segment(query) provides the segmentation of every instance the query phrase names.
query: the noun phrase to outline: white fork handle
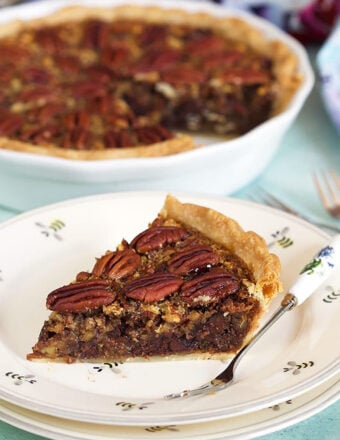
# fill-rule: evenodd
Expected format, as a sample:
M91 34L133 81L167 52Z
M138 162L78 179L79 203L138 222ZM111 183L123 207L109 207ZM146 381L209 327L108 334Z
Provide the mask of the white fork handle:
M315 255L309 263L307 263L300 273L296 280L289 290L289 292L296 298L296 305L300 305L329 277L331 273L340 262L340 234L337 235ZM339 267L337 267L338 271Z

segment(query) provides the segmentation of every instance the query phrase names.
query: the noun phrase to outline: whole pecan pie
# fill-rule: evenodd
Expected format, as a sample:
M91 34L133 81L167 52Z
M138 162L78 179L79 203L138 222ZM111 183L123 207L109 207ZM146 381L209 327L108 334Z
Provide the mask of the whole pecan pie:
M220 18L203 13L190 13L183 10L168 10L157 7L123 6L108 8L90 8L75 6L60 10L44 18L4 25L0 29L0 148L51 155L73 159L99 159L123 157L158 156L181 152L195 147L190 133L202 132L230 137L243 134L285 108L300 82L295 57L287 47L278 41L269 41L258 31L244 21L234 18Z
M224 359L234 354L247 342L257 328L260 319L272 299L281 288L279 277L280 264L278 258L269 252L263 239L253 232L245 232L237 222L209 208L191 204L183 204L169 195L161 212L145 231L138 234L129 242L123 240L116 249L98 258L91 272L79 272L74 281L49 293L47 297L47 306L52 312L44 324L32 352L26 357L30 360L46 360L66 362L85 361L124 361L128 360L193 358L200 359Z

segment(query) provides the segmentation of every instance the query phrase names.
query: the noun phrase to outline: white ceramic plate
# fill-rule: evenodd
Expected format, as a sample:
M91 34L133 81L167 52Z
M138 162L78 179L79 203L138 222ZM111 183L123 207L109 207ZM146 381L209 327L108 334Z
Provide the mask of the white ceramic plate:
M259 436L282 429L304 420L321 411L339 399L340 386L338 377L334 377L306 393L298 397L250 414L211 422L185 425L172 425L137 427L110 426L71 421L35 412L4 402L0 406L0 419L26 431L57 440L121 440L125 439L132 440L147 440L151 439L171 440L180 438L184 440L238 440L253 439Z
M154 218L164 202L165 193L145 192L141 193L119 193L72 200L27 213L2 224L0 230L0 289L0 396L8 402L44 413L81 421L120 425L178 424L200 422L248 413L292 398L318 385L335 374L339 367L339 313L340 275L339 271L308 300L300 307L282 317L278 324L268 332L240 364L235 383L229 388L214 395L173 401L164 401L164 394L201 385L213 377L225 367L220 361L195 361L127 363L121 365L105 364L75 364L71 365L27 362L24 357L36 340L42 324L48 313L45 307L46 294L55 288L72 280L78 271L91 269L95 257L116 246L124 236L129 241ZM290 284L299 270L327 240L327 236L321 231L305 222L269 208L240 200L184 194L175 194L183 201L189 201L211 207L234 217L247 229L253 229L265 237L272 249L281 257L283 268L282 278L286 287Z
M271 160L279 147L282 137L293 122L305 101L312 87L314 79L313 72L305 49L294 39L267 21L243 11L231 10L224 6L205 2L172 0L162 0L162 8L180 8L192 12L203 11L217 17L235 16L245 20L260 31L269 39L279 40L289 47L296 56L301 74L304 80L285 111L261 124L244 135L232 140L226 141L224 137L210 136L195 136L196 143L205 147L166 157L144 158L134 158L88 161L72 160L0 149L0 197L3 204L13 208L26 210L49 203L64 200L66 193L71 197L83 196L101 192L147 190L175 190L198 191L213 194L228 194L241 188L260 174ZM67 5L80 3L85 5L98 7L123 4L126 0L44 0L3 9L0 14L0 25L16 19L26 20L47 15ZM159 0L131 0L130 3L146 4L160 4Z

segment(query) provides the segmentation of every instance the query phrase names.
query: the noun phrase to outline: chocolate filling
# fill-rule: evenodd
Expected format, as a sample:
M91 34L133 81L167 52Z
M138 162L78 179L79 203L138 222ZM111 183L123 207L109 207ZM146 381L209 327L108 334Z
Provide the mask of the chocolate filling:
M160 217L153 222L150 228L135 237L129 245L124 239L116 252L109 252L97 261L92 272L79 272L75 283L57 289L49 294L47 303L53 311L41 330L39 339L28 358L67 359L70 363L77 360L106 359L122 361L128 358L174 355L203 353L208 356L218 353L236 352L242 345L260 310L259 300L248 293L247 284L254 282L253 277L245 263L233 253L213 242L195 230L186 228L172 220L165 220ZM95 298L99 303L93 302L94 288L99 292Z

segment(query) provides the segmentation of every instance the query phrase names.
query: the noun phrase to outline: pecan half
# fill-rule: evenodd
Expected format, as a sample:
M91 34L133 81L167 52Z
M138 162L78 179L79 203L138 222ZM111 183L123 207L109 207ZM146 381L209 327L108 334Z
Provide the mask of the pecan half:
M134 146L136 142L134 138L133 133L128 130L115 131L113 130L109 130L104 134L103 139L105 147L106 148L122 148Z
M185 249L182 251L175 253L168 261L168 266L169 272L174 273L180 275L185 275L192 271L197 271L197 270L213 266L219 262L219 256L213 252L213 251L209 246L201 245L197 245Z
M10 136L12 135L20 129L24 122L23 116L9 112L1 112L0 115L0 135L5 136Z
M201 83L206 80L206 75L203 71L193 67L185 66L179 66L177 67L173 67L161 73L161 77L162 81L172 84L179 85Z
M4 60L8 63L12 62L16 64L16 65L21 62L27 60L30 55L29 51L23 47L21 45L21 47L17 44L6 44L0 43L0 47L1 59Z
M124 278L134 273L138 267L140 262L140 257L134 250L130 249L120 251L110 252L98 259L92 271L94 275L99 277L103 275L107 275L110 279L117 279Z
M108 47L104 48L101 54L100 59L101 63L110 68L113 69L121 70L130 55L128 48L123 46L121 47ZM114 73L118 73L117 71Z
M80 149L86 149L90 141L91 135L88 130L81 128L83 127L77 127L66 133L61 143L62 147L66 148L82 150Z
M173 274L165 273L154 273L154 274L142 276L139 278L126 284L124 290L125 295L130 298L135 299L147 303L156 302L177 291L183 283L182 279Z
M264 83L268 82L270 80L270 76L269 72L262 71L253 69L249 67L245 69L236 68L227 70L218 74L218 79L224 82L232 84L241 85L252 85Z
M160 71L167 69L170 66L175 64L179 60L181 56L181 52L177 50L173 49L168 49L164 48L151 51L145 54L142 59L138 60L133 69L135 73L141 72Z
M99 20L91 20L87 22L85 27L84 38L84 42L87 47L94 48L103 48L107 42L109 38L110 34L110 30L109 26L106 22Z
M68 113L63 116L62 121L64 126L69 129L72 129L76 127L80 127L83 129L88 129L90 124L90 117L88 113L86 111L82 110L76 110Z
M38 122L40 125L45 123L56 116L64 111L64 106L62 103L54 102L50 102L41 107L36 107L27 112L27 116L29 121Z
M51 124L41 127L36 126L34 127L26 127L21 130L19 137L21 140L28 141L32 142L36 144L42 144L50 142L52 139L60 134L60 127L55 124Z
M110 303L115 299L115 293L109 289L109 283L105 280L90 280L70 284L57 289L50 293L47 298L46 304L49 309L60 312L83 312L88 310L97 308Z
M21 74L22 78L28 82L30 82L38 84L46 84L50 81L51 77L51 74L49 73L44 69L37 67L32 67L34 66L26 68Z
M17 99L18 101L27 102L40 102L40 101L44 103L52 100L56 100L58 95L58 91L49 87L45 85L32 86L34 87L25 88L18 94Z
M172 226L161 226L157 227L152 227L144 231L139 234L133 239L131 243L131 247L135 248L137 252L144 253L160 248L167 244L172 244L184 239L188 236L188 232L183 228Z
M222 37L215 35L205 35L193 40L186 44L185 49L188 54L193 55L200 55L206 53L212 53L221 50L225 47L225 41Z
M61 53L62 54L58 54L54 55L54 61L58 68L62 70L66 73L74 73L79 71L80 69L80 61L76 56L68 55Z
M181 290L182 297L191 305L203 305L218 301L220 299L230 294L236 293L240 287L240 280L234 277L234 275L229 272L217 269L198 276L184 283Z
M157 126L147 127L141 127L136 129L137 136L140 142L141 142L146 145L154 143L173 138L173 134L164 127L160 125L155 125Z
M105 86L99 82L94 82L91 80L82 80L84 81L79 81L72 84L70 88L71 88L71 94L77 98L91 98L105 96L107 93Z
M47 28L40 28L35 31L35 40L38 45L48 52L53 53L60 52L64 49L64 44L60 37L58 33L58 27L49 27Z

